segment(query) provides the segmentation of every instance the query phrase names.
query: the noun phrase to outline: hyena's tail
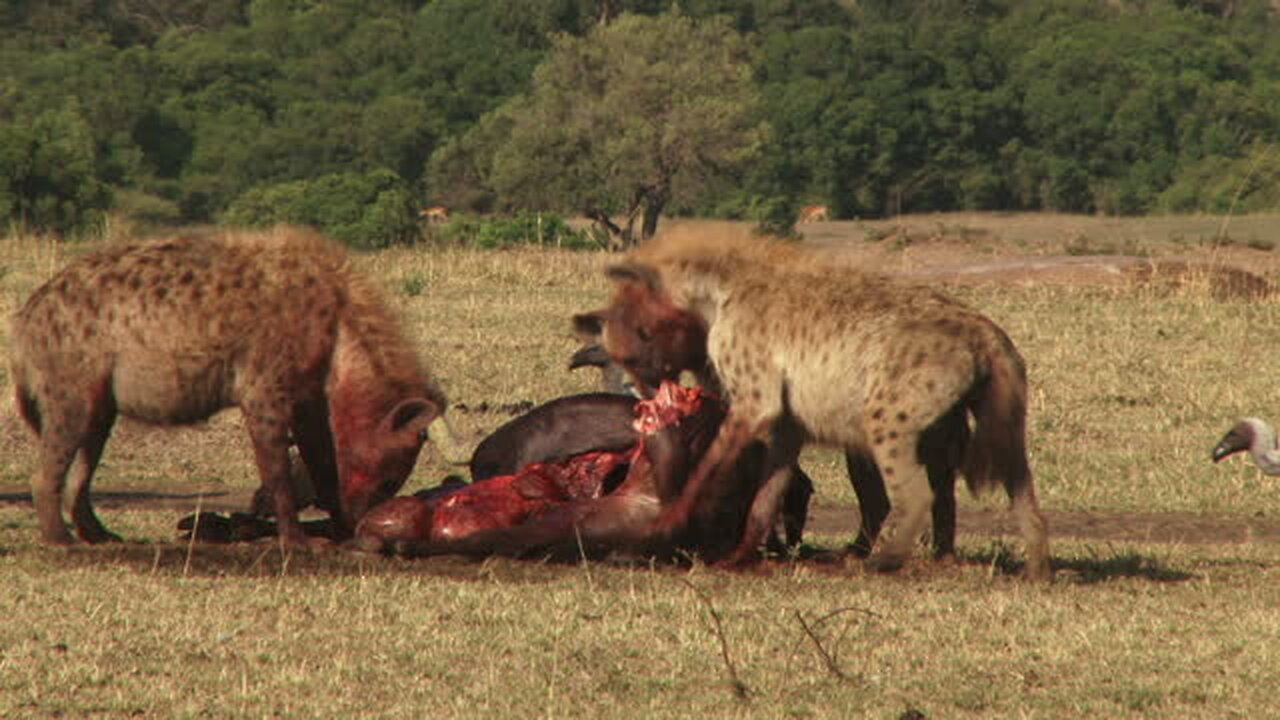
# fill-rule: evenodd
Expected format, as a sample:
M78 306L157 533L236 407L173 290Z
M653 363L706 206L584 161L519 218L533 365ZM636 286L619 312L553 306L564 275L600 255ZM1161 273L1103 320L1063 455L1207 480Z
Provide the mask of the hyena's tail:
M976 493L1002 485L1011 498L1018 496L1030 489L1032 479L1027 457L1026 440L1027 386L1025 364L1009 338L996 327L986 346L987 377L974 388L969 408L974 417L974 432L966 448L961 470L971 491Z
M15 360L10 366L10 379L14 388L16 405L20 416L37 435L41 435L42 423L42 416L37 398L32 389L22 363Z
M971 490L1003 484L1010 499L1010 505L1025 543L1026 563L1023 573L1030 579L1047 580L1052 577L1046 519L1039 508L1026 453L1027 382L1025 366L1009 338L997 328L993 327L986 353L988 375L985 382L975 388L971 410L975 418L975 428L962 468Z

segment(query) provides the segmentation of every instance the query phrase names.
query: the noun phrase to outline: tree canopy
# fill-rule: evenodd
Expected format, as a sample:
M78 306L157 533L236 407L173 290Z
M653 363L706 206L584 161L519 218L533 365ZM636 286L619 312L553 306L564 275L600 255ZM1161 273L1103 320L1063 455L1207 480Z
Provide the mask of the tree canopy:
M388 242L402 234L416 207L438 203L481 212L538 209L638 218L643 233L664 213L737 218L789 217L799 204L826 203L836 218L961 209L1034 209L1113 213L1260 210L1280 203L1280 26L1275 3L1262 0L608 0L47 0L0 3L0 221L71 234L94 230L109 211L168 224L239 218L264 197L287 197L315 205L341 187L393 192L406 218L345 221Z
M711 179L738 171L754 157L765 134L745 42L723 19L695 20L679 13L649 17L628 14L581 37L559 34L547 56L534 72L531 89L507 101L458 140L459 150L446 148L432 184L466 193L469 173L477 187L488 187L504 208L528 208L580 213L606 224L619 212L627 218L625 228L616 228L624 238L632 237L632 221L641 215L641 237L651 236L668 204L695 202Z

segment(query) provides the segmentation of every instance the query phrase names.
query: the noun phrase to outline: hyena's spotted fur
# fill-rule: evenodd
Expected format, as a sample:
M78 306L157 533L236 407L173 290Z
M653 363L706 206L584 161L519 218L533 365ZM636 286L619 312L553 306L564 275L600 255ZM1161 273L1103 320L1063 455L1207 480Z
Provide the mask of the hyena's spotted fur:
M251 439L262 484L272 502L284 541L305 544L288 478L290 443L296 443L322 505L349 530L372 502L395 493L411 471L429 425L446 407L444 396L400 332L398 323L370 286L351 268L347 253L315 233L290 227L267 232L172 238L111 247L76 260L35 291L13 319L12 366L19 411L38 438L39 467L31 483L43 540L59 545L73 542L62 516L64 504L82 541L115 540L94 514L89 497L90 482L117 414L156 424L178 424L201 420L221 409L238 405ZM78 465L66 493L63 485L74 460Z
M669 237L641 248L609 273L619 283L605 330L605 344L611 355L641 379L674 356L696 354L697 334L687 329L692 322L705 324L705 350L727 393L732 408L716 442L691 479L679 501L665 510L658 529L671 532L684 524L707 484L715 485L744 445L754 439L767 439L774 452L764 471L773 475L760 491L735 561L747 562L758 538L749 536L771 525L790 465L805 443L812 441L872 459L884 478L891 510L867 562L877 569L892 570L903 564L929 517L933 496L924 457L942 439L935 452L957 446L946 439L967 413L975 426L957 463L972 490L1002 484L1009 495L1026 544L1028 576L1049 577L1047 527L1037 503L1025 447L1026 379L1024 363L1007 335L987 317L931 289L901 284L883 276L830 266L809 251L767 240Z

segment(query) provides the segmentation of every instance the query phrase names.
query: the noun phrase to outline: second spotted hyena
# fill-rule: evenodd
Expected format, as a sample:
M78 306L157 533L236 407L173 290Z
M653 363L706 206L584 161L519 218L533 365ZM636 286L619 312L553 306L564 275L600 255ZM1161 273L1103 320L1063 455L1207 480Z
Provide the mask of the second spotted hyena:
M765 240L669 237L643 247L609 272L619 286L606 316L604 343L610 355L643 382L663 375L665 366L705 351L730 401L730 415L678 501L665 508L656 529L669 533L684 525L707 487L723 485L735 457L753 440L766 440L773 450L764 471L772 476L759 492L746 533L730 562L749 562L762 532L771 527L790 467L804 444L811 441L843 449L853 457L868 457L884 478L890 510L867 562L877 570L900 568L927 521L933 500L927 459L959 450L959 457L940 464L958 466L972 490L1002 484L1008 493L1026 545L1026 575L1037 579L1050 576L1046 520L1039 510L1025 448L1026 380L1024 362L1006 334L984 315L931 289L902 284L887 277L835 267L801 248ZM706 328L700 345L696 325ZM964 425L972 417L972 436Z
M37 437L39 464L31 485L42 537L51 544L72 543L62 512L69 511L79 537L88 543L116 539L97 519L90 502L89 485L114 422L119 415L161 425L195 422L231 405L240 407L264 490L271 499L283 541L297 546L305 543L289 478L289 446L295 442L315 486L319 502L348 532L370 505L397 492L411 471L430 425L446 408L445 397L402 334L397 321L373 289L351 266L346 252L318 234L292 227L263 232L171 238L112 247L78 258L35 291L17 313L12 326L12 374L20 413ZM68 489L63 487L74 460L77 464Z

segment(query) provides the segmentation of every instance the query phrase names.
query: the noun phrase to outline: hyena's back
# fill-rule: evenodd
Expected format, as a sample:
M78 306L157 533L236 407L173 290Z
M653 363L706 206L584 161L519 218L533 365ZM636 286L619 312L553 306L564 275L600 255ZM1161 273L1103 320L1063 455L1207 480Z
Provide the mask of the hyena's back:
M34 412L47 424L51 414L75 414L75 408L95 393L109 392L119 413L157 424L196 421L243 400L247 382L316 382L332 348L337 313L342 301L338 277L344 260L319 239L297 242L306 235L295 234L291 247L260 237L214 239L186 237L105 250L76 260L34 293L16 316L12 333L15 381L25 399L20 402L26 416Z
M788 414L803 419L807 431L819 442L866 449L870 442L864 430L872 416L902 413L932 421L959 402L986 370L987 357L1001 332L989 320L964 306L925 288L906 287L879 276L852 273L848 275L800 276L803 281L742 283L732 288L733 299L723 304L708 338L709 350L727 387L761 395L738 400L777 406L761 409L768 415Z

